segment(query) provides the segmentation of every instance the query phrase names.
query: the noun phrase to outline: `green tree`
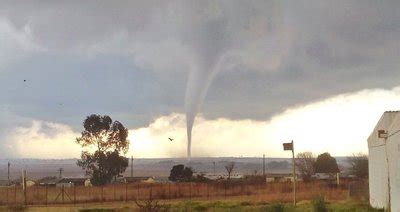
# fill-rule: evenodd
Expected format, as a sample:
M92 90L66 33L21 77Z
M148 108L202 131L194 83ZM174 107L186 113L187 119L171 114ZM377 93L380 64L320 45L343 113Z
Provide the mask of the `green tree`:
M84 169L89 176L91 176L92 185L103 185L110 182L115 177L123 173L128 165L128 158L124 157L128 150L129 146L129 141L127 140L128 134L128 130L120 122L116 121L113 122L110 116L90 115L83 122L84 129L82 132L80 137L76 138L76 143L80 144L84 149L81 154L81 159L77 161L77 165ZM84 148L95 149L92 153Z
M364 178L368 177L368 157L367 155L362 153L357 153L359 154L353 154L353 156L348 158L348 162L350 165L350 172L360 178Z
M170 172L169 180L175 182L187 182L192 180L193 176L193 172L192 168L188 167L183 166L185 165L180 164L173 166L173 167Z
M329 153L325 152L317 157L315 164L315 172L318 173L330 173L330 174L339 172L339 170L336 159L332 157Z

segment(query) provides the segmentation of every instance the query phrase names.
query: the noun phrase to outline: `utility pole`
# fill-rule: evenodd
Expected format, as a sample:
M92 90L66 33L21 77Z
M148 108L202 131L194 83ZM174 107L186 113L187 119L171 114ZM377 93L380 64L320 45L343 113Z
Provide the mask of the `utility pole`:
M216 174L215 165L215 161L213 161L213 168L214 176Z
M265 154L263 154L263 173L262 171L264 177L265 175Z
M26 170L23 170L22 175L22 185L23 189L24 201L24 205L27 206L27 174Z
M133 177L133 154L131 157L131 177Z
M7 175L8 177L8 184L10 184L10 162L8 162L8 170L7 168L8 172L7 173L9 174Z
M295 164L294 147L294 143L292 139L291 143L283 143L284 151L292 150L292 163L293 168L292 172L293 176L293 205L296 206L296 179Z
M62 176L63 168L59 168L61 169L58 169L59 173L59 177L61 180Z

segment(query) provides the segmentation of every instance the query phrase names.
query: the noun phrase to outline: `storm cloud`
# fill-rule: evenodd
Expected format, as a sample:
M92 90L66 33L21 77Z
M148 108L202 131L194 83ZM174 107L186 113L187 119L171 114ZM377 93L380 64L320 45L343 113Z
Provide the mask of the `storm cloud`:
M396 10L400 5L395 1L343 1L334 2L308 1L123 1L0 1L0 139L0 151L11 157L24 155L12 155L6 150L16 138L10 132L22 132L15 129L58 123L69 135L80 131L82 120L91 113L107 114L125 124L131 129L145 127L160 117L175 113L184 113L185 97L191 74L204 75L211 69L197 70L199 61L215 61L222 55L230 55L206 84L204 96L197 109L205 119L217 119L265 121L289 108L323 100L335 95L377 88L389 90L397 86L400 78L398 54L400 34L400 15Z

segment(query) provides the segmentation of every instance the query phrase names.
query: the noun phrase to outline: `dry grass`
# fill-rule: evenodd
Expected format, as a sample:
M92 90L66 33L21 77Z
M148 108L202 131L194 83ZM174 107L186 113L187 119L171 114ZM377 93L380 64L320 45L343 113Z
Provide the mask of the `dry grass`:
M61 188L51 187L45 187L35 186L27 189L27 200L29 205L40 204L79 203L94 202L117 201L143 200L148 199L151 192L152 198L161 200L176 199L219 199L245 196L255 201L282 202L288 202L292 201L292 183L286 183L258 184L256 185L236 182L231 184L221 183L190 183L168 184L122 184L110 185L102 187L85 187L65 188L64 201ZM349 183L345 183L336 188L327 185L323 182L313 182L311 183L299 183L297 187L297 198L299 201L306 200L311 200L319 195L323 195L329 200L336 201L349 200ZM24 203L23 192L20 187L11 187L7 188L0 188L0 204L5 205L16 205ZM364 182L363 186L368 186ZM362 191L366 188L360 188Z

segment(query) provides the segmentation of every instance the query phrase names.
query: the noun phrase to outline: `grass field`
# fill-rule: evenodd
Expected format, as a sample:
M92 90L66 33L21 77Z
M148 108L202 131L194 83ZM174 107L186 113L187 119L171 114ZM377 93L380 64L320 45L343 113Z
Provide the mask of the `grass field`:
M233 199L227 200L185 200L163 201L160 203L162 206L159 211L272 211L316 211L314 201L300 201L295 209L290 203L282 203L262 201L257 201ZM88 212L103 211L119 211L123 212L128 211L143 211L133 202L109 202L107 203L90 203L74 205L64 205L42 206L34 206L26 208L18 207L20 208L6 207L0 208L5 211L10 210L16 210L33 212L50 211L64 212L75 211L84 211ZM344 201L337 201L331 202L329 201L325 203L327 211L349 212L378 211L378 210L370 208L366 202Z
M358 186L354 187L354 182L345 182L337 187L333 187L323 182L314 182L310 183L299 183L297 189L298 206L294 209L290 203L293 197L291 183L252 184L234 183L228 185L223 183L191 183L169 184L127 184L111 185L103 187L86 187L66 188L63 202L60 193L60 188L31 187L28 191L28 206L25 211L55 211L59 212L66 211L96 211L133 211L158 206L159 211L314 211L313 206L319 204L329 211L375 211L368 207L368 191L365 182ZM0 190L0 201L2 210L15 210L24 209L22 195L18 189L9 188ZM322 196L324 201L317 204L315 200L320 200ZM138 203L143 207L138 207ZM144 206L147 201L148 205Z
M81 203L100 202L123 201L130 201L136 199L144 200L150 197L156 199L162 200L185 199L201 198L209 200L220 198L226 198L238 196L251 196L252 200L257 201L286 202L291 201L292 197L292 187L291 183L252 184L240 183L233 183L228 185L223 183L186 183L170 184L122 184L110 185L102 187L85 187L65 188L64 196L61 188L35 186L27 189L27 203L30 205ZM336 187L332 187L323 182L315 182L311 183L299 183L297 187L297 196L299 201L306 200L310 200L319 195L323 195L328 199L334 201L344 201L350 198L355 199L360 199L365 201L368 197L368 190L367 184L363 184L359 187L352 187L350 183L344 183L340 186ZM0 205L19 205L24 203L23 190L19 187L10 187L8 188L0 188Z

